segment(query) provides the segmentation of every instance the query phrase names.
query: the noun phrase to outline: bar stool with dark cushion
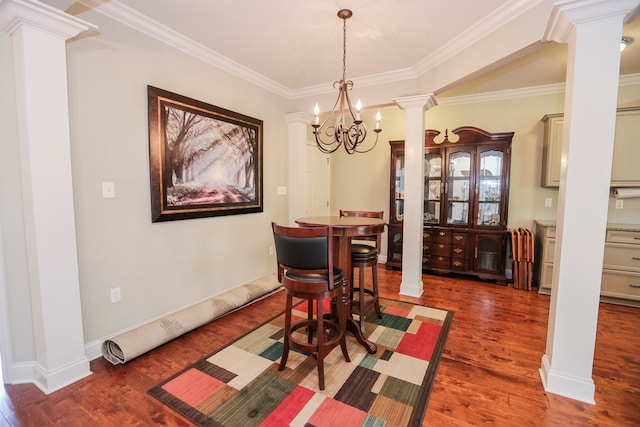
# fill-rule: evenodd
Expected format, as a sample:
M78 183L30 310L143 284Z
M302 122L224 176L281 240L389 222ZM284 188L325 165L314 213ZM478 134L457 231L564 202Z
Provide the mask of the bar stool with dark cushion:
M365 241L362 243L353 243L351 249L352 274L351 293L351 299L352 303L359 315L360 330L365 333L365 320L367 311L373 306L379 319L381 319L382 315L379 302L378 287L377 267L381 236L377 234L369 236L358 236L357 241ZM346 216L376 218L383 219L383 211L364 211L340 210L340 216ZM372 270L372 279L371 288L366 286L364 277L365 269L370 267ZM358 268L358 286L355 286L355 281L353 271ZM357 290L358 294L358 301L354 300L354 295Z
M331 227L287 227L272 223L276 251L278 280L287 291L285 318L284 348L278 370L284 370L289 354L290 346L314 355L317 361L320 390L324 390L324 358L335 346L340 345L345 361L350 362L345 339L346 323L349 305L349 301L345 291L343 270L333 265L333 236ZM307 300L307 319L292 323L293 297ZM335 313L323 313L323 301L328 298L334 299Z

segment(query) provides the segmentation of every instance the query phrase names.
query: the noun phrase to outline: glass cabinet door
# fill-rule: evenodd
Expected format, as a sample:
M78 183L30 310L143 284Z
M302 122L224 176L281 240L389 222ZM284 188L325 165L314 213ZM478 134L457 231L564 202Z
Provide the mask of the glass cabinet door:
M436 224L440 223L441 199L442 177L442 155L439 153L428 153L425 155L424 192L424 222Z
M398 153L392 161L395 161L395 179L394 212L392 212L392 218L396 221L402 221L404 212L404 189L405 169L404 154Z
M503 160L504 154L502 150L485 150L480 152L477 178L478 182L478 208L476 222L477 225L499 227L501 222L500 213L501 213L502 181Z
M448 168L445 193L447 197L447 224L468 224L469 220L470 194L470 185L471 153L467 151L459 151L448 154Z

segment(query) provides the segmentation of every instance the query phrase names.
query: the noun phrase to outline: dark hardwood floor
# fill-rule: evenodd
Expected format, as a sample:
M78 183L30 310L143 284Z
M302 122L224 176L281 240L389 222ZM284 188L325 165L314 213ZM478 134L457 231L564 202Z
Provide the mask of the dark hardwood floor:
M421 299L398 296L401 277L399 271L389 271L380 266L380 296L414 302L456 311L426 413L424 426L640 426L640 309L604 304L600 307L593 376L596 386L595 405L586 404L544 392L538 372L545 349L549 300L548 296L475 280L427 275L423 277L425 291ZM146 394L147 390L162 380L264 322L284 307L284 292L279 292L189 333L124 365L114 366L102 358L91 362L92 375L50 395L45 395L33 385L6 385L0 391L0 426L188 426L192 424Z

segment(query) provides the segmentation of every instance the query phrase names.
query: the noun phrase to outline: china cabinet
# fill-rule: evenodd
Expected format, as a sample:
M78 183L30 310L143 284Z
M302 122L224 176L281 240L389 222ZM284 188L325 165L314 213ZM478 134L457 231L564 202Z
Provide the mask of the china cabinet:
M612 164L611 187L640 187L640 167L636 164L640 156L640 146L637 142L637 137L640 133L640 106L617 108L613 159ZM541 120L544 125L543 156L543 165L541 187L559 187L560 181L562 138L564 121L562 113L546 114Z
M471 274L505 283L505 256L507 240L507 216L509 185L510 149L513 133L490 133L476 127L461 127L452 131L451 140L447 130L443 136L439 130L425 130L424 191L423 269L441 273L452 272ZM404 213L404 141L391 141L390 217L388 235L387 268L400 268L402 260L402 225Z

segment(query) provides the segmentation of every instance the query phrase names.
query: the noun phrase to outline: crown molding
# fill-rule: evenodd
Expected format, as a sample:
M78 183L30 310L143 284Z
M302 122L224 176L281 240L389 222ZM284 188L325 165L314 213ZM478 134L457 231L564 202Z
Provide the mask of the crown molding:
M438 98L438 105L454 105L475 103L495 101L522 98L534 96L541 96L565 92L565 83L552 84L536 86L507 90L481 93L469 95L458 96ZM619 81L619 87L634 85L640 84L640 74L621 75Z
M479 21L458 36L426 58L419 62L414 68L416 75L421 75L436 67L475 43L501 26L524 13L544 0L513 0L504 5L501 9Z
M217 67L253 84L286 98L291 98L292 91L268 78L220 54L160 23L115 0L104 2L100 0L79 0L80 3L120 23L167 44L185 53Z
M217 67L253 84L289 100L321 95L334 92L333 82L292 90L224 56L145 16L116 0L105 2L101 0L79 0L80 3L120 23L176 48L185 53ZM414 67L354 78L360 88L388 84L414 79L457 53L479 38L503 23L516 17L544 0L513 0L499 11L478 23ZM564 91L564 84L548 85L438 99L440 105L491 101L556 93ZM640 83L640 74L620 77L620 86Z

